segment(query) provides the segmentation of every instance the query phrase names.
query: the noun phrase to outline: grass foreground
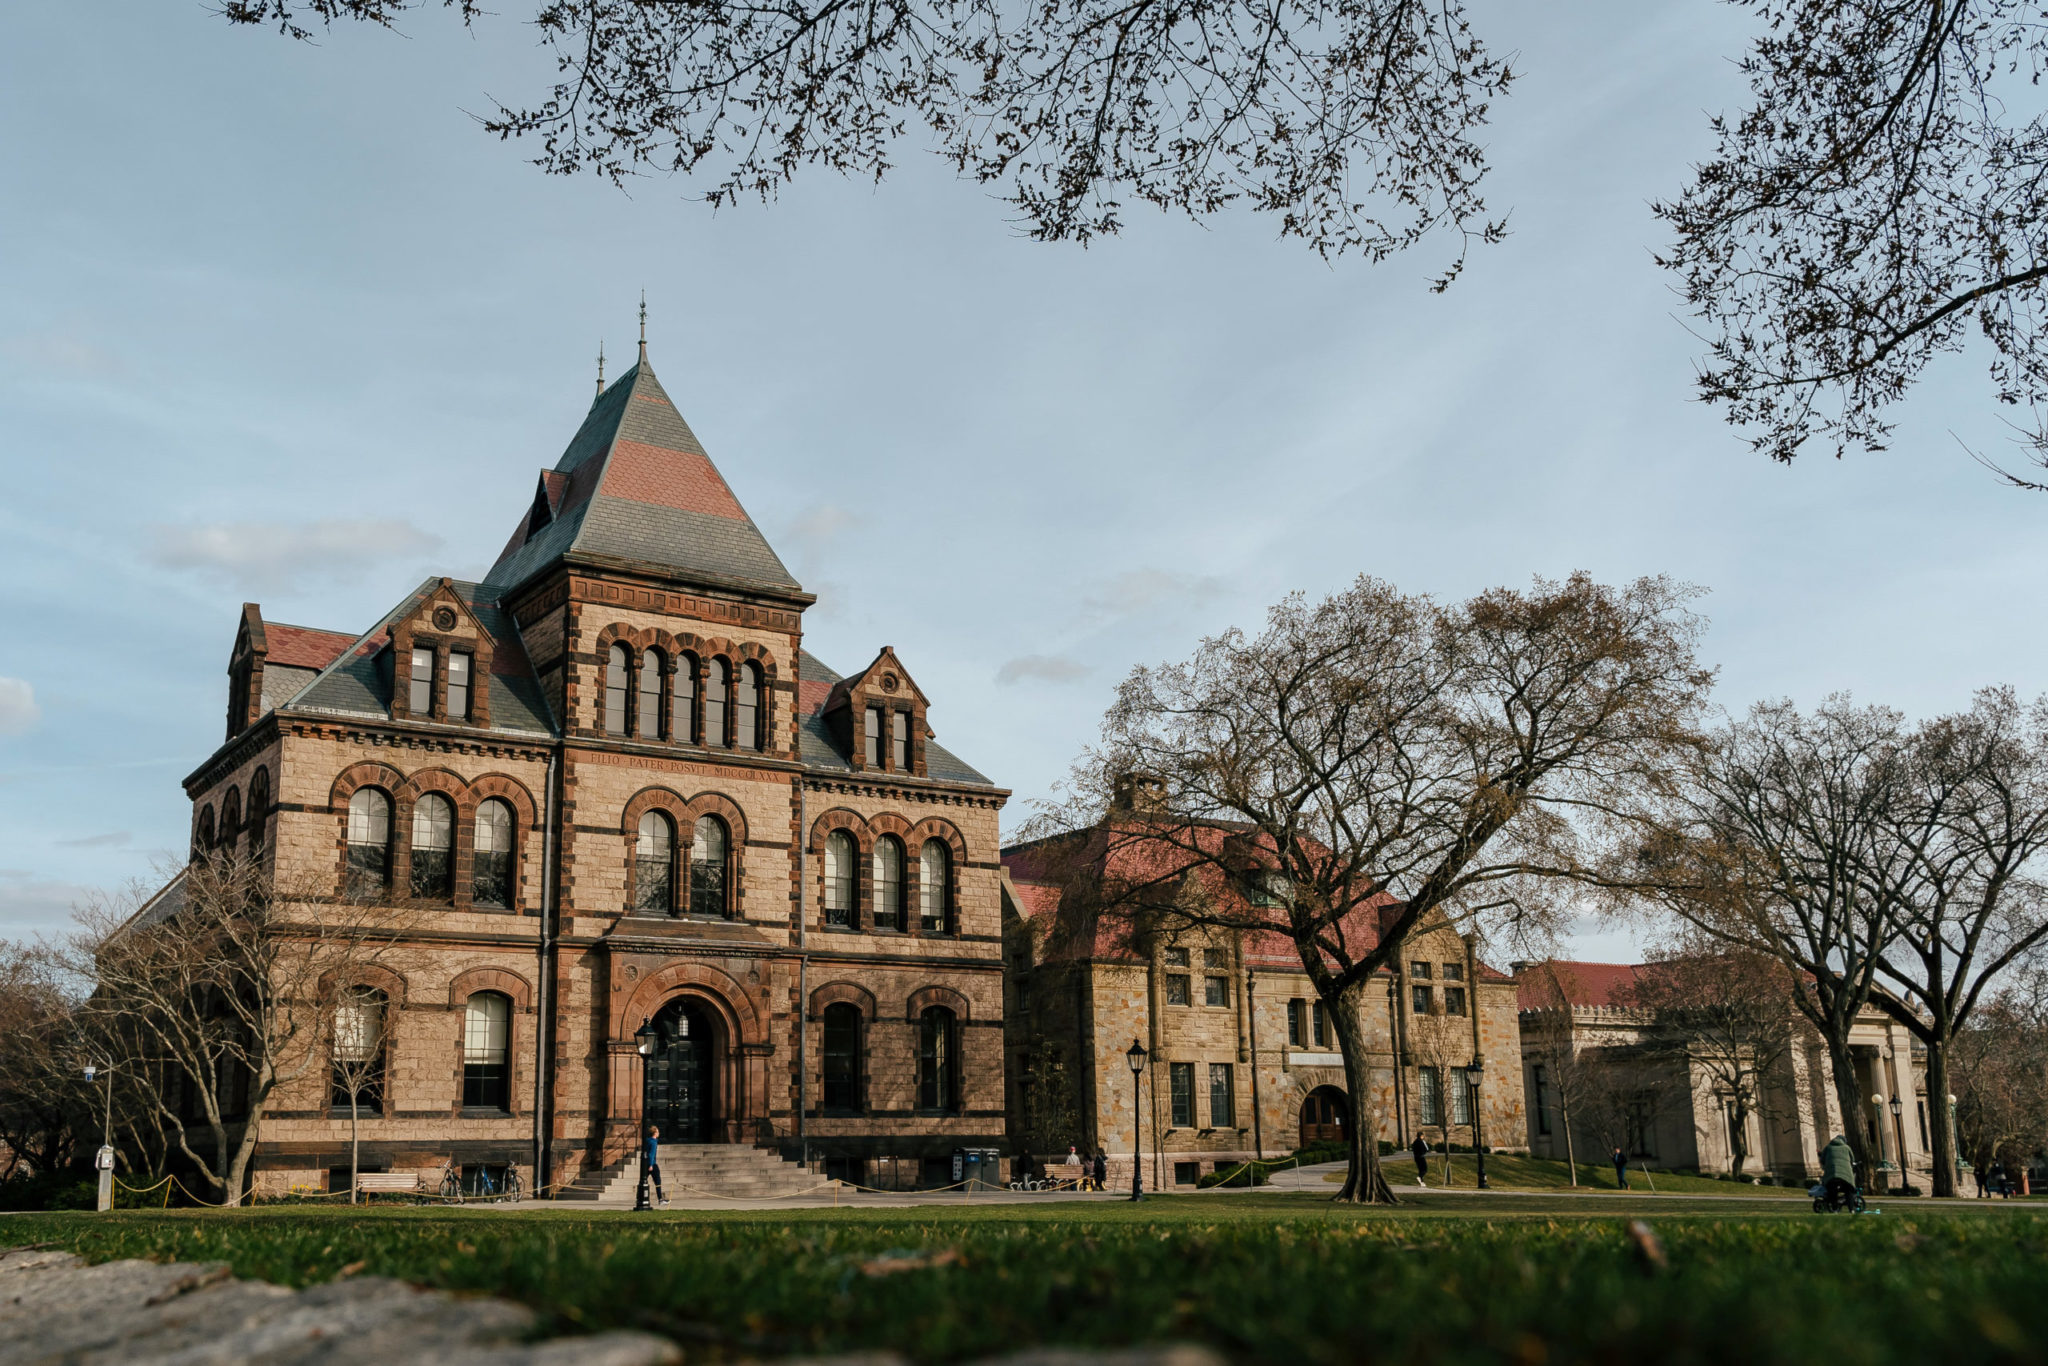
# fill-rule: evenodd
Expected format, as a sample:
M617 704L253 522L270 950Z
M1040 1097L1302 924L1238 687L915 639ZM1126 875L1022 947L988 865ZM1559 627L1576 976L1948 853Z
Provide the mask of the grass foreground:
M14 1215L0 1218L0 1245L53 1244L98 1260L127 1257L228 1262L238 1274L300 1286L352 1274L387 1275L439 1288L500 1294L535 1307L547 1332L629 1327L669 1334L693 1361L892 1348L928 1364L1037 1346L1203 1341L1241 1362L1597 1362L1862 1363L2048 1360L2048 1218L1963 1202L1854 1218L1817 1216L1783 1202L1424 1196L1393 1211L1355 1211L1312 1196L1257 1192L1218 1198L1160 1196L1138 1206L1104 1204L791 1211L780 1215L387 1209ZM1652 1222L1663 1256L1646 1256L1627 1231L1633 1216Z

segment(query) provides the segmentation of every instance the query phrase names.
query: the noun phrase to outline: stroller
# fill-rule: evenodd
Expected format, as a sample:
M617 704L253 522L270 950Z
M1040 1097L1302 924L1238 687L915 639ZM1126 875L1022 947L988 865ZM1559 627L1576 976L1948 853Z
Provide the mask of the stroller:
M1862 1213L1867 1209L1860 1188L1855 1184L1853 1153L1845 1138L1838 1135L1831 1139L1819 1155L1823 1174L1820 1182L1809 1188L1814 1211L1818 1213L1851 1212Z

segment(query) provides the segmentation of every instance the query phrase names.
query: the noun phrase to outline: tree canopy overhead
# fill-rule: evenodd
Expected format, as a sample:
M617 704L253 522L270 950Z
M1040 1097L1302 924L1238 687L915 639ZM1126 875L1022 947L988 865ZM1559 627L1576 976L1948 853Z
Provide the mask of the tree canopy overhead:
M1488 218L1479 187L1487 166L1476 135L1512 73L1469 29L1461 0L792 0L767 5L748 0L537 0L529 21L558 66L554 89L532 103L499 104L484 126L502 138L534 139L537 164L554 173L594 172L616 181L651 171L706 175L705 197L715 204L774 194L809 164L880 180L914 128L963 175L997 188L1034 239L1084 241L1120 229L1127 198L1200 219L1237 205L1276 215L1283 231L1328 257L1354 251L1378 261L1443 229L1461 244L1438 284L1456 275L1470 240L1497 240L1505 224ZM472 27L500 19L477 0L226 0L220 12L232 22L272 26L295 38L346 21L392 26L412 10L453 9Z
M1712 121L1718 145L1679 198L1657 206L1678 237L1661 262L1677 275L1710 349L1699 376L1699 393L1750 432L1754 448L1787 462L1815 439L1835 451L1882 448L1892 432L1891 408L1939 355L1960 350L1974 335L1988 345L1990 374L2000 402L2034 408L2036 455L2048 451L2038 408L2048 396L2042 284L2048 280L2048 107L2040 83L2048 68L2048 10L2037 0L1731 0L1754 11L1764 30L1740 65L1754 98L1748 110Z

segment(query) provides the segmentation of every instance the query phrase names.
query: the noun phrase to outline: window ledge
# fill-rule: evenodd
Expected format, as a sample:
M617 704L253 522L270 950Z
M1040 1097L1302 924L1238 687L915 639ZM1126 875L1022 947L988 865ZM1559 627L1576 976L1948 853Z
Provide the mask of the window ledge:
M467 1120L502 1119L516 1118L515 1113L507 1108L463 1106L459 1110L459 1118Z

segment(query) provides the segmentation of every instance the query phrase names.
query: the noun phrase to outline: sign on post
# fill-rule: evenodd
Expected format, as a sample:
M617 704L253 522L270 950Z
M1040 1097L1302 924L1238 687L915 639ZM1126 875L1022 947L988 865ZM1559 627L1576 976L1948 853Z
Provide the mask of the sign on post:
M97 1211L106 1213L112 1209L113 1177L115 1162L115 1149L110 1145L102 1145L97 1151L95 1164L98 1171L98 1192Z

